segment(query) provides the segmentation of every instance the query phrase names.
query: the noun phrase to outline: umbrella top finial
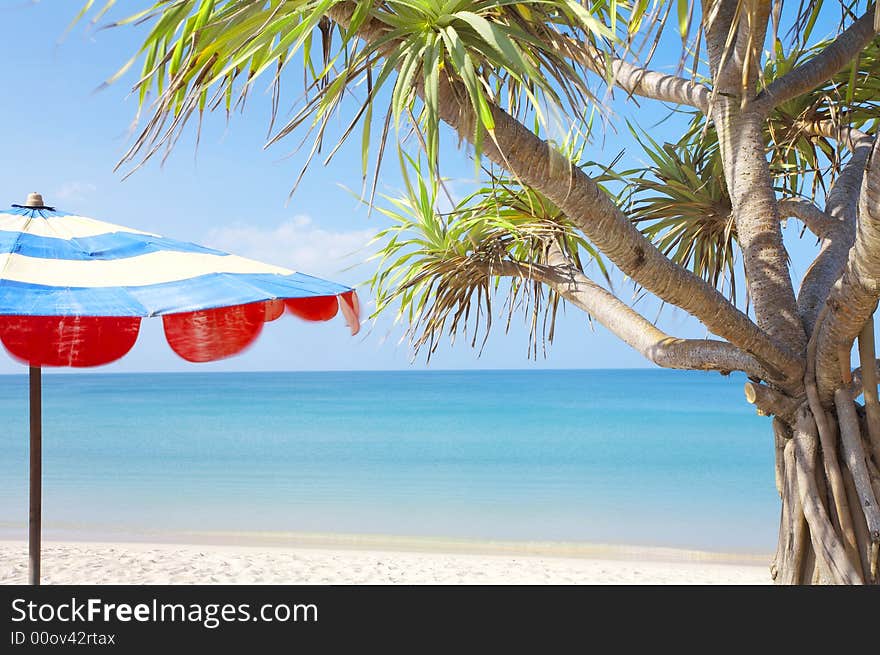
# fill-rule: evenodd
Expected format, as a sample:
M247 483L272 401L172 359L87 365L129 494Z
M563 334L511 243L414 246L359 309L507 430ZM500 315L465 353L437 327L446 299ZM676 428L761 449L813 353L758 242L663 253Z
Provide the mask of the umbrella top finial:
M41 194L36 192L33 192L28 195L27 199L24 204L25 207L32 208L40 208L45 207L43 198Z

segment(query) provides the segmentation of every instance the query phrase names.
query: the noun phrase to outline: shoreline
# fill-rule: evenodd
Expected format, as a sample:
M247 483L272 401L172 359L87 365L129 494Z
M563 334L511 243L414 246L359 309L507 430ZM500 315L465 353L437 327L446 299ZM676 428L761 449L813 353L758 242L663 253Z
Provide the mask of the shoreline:
M167 533L162 541L151 540L156 534L143 534L139 540L101 539L43 539L43 574L45 584L486 584L770 584L769 555L713 552L668 548L577 543L487 541L388 536L273 533ZM26 581L27 545L23 540L0 539L0 584L22 584Z
M522 540L371 533L347 533L241 530L157 530L145 528L63 527L43 526L43 543L95 543L211 546L226 547L298 548L329 550L368 550L394 552L487 555L530 555L548 557L589 558L670 562L697 561L725 564L765 564L772 556L772 552L724 550L709 550L680 546L544 540ZM0 544L16 543L25 540L26 528L0 524Z

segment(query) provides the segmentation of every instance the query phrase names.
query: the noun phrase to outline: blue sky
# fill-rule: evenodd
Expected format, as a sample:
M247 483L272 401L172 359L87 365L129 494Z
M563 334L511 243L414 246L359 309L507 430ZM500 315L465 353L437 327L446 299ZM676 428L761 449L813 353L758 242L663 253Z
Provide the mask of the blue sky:
M126 179L112 169L129 142L137 98L128 96L130 77L96 94L92 91L134 53L139 43L137 29L91 30L81 25L59 41L80 3L0 0L0 22L5 28L0 47L0 87L7 93L0 110L0 203L22 202L29 191L41 191L48 203L69 211L209 245L353 285L368 277L369 267L348 268L363 259L366 240L386 223L378 212L369 217L364 207L342 187L360 189L361 175L358 147L345 148L327 167L313 166L289 204L287 197L305 155L291 155L295 138L264 151L270 104L269 94L253 94L244 115L234 115L228 124L221 113L207 118L197 153L193 137L182 140L163 166L157 158ZM339 319L327 324L308 324L289 317L268 325L257 344L241 356L202 366L201 370L291 370L424 368L424 356L412 362L401 328L384 319L352 339ZM603 368L649 366L640 356L599 327L591 328L583 314L571 309L560 319L555 342L547 359L527 360L527 336L520 320L507 335L497 330L480 357L464 342L441 347L432 361L431 368ZM103 371L185 371L193 367L174 356L163 340L160 320L146 319L137 345L128 356ZM474 165L455 150L456 141L447 134L443 170L465 189ZM705 336L705 331L683 313L666 309L660 326L677 336ZM609 162L632 141L619 132L595 143L586 158ZM797 224L786 229L797 279L807 267L814 240L796 241ZM645 103L637 115L644 128L667 113L663 106ZM400 187L394 164L385 167L379 190L394 194ZM21 372L21 367L7 357L0 358L0 373ZM642 304L644 312L652 319L657 308ZM369 305L369 290L360 289L361 298ZM651 133L661 140L668 126ZM297 91L291 88L286 101L294 101Z

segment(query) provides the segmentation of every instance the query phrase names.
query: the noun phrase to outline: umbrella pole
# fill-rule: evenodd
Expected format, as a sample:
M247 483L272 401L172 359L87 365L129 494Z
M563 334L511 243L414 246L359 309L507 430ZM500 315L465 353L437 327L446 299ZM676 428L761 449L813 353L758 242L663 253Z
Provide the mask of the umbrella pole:
M30 390L30 497L29 524L29 585L40 585L41 522L41 477L42 469L41 446L42 426L41 395L41 367L31 366L29 374Z

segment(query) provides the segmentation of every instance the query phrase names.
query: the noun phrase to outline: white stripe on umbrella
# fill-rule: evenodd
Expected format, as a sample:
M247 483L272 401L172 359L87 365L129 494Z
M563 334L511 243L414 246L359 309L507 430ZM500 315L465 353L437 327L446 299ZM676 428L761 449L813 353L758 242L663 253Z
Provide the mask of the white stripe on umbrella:
M160 251L123 259L101 260L70 260L29 257L16 253L0 256L0 280L5 280L45 286L87 288L147 286L183 280L216 273L292 275L294 271L284 268L233 255L221 255L168 251Z
M33 235L66 239L82 238L111 233L125 233L157 236L150 233L85 217L60 213L54 216L48 216L44 218L39 215L32 217L0 212L0 230L18 232L25 232Z

